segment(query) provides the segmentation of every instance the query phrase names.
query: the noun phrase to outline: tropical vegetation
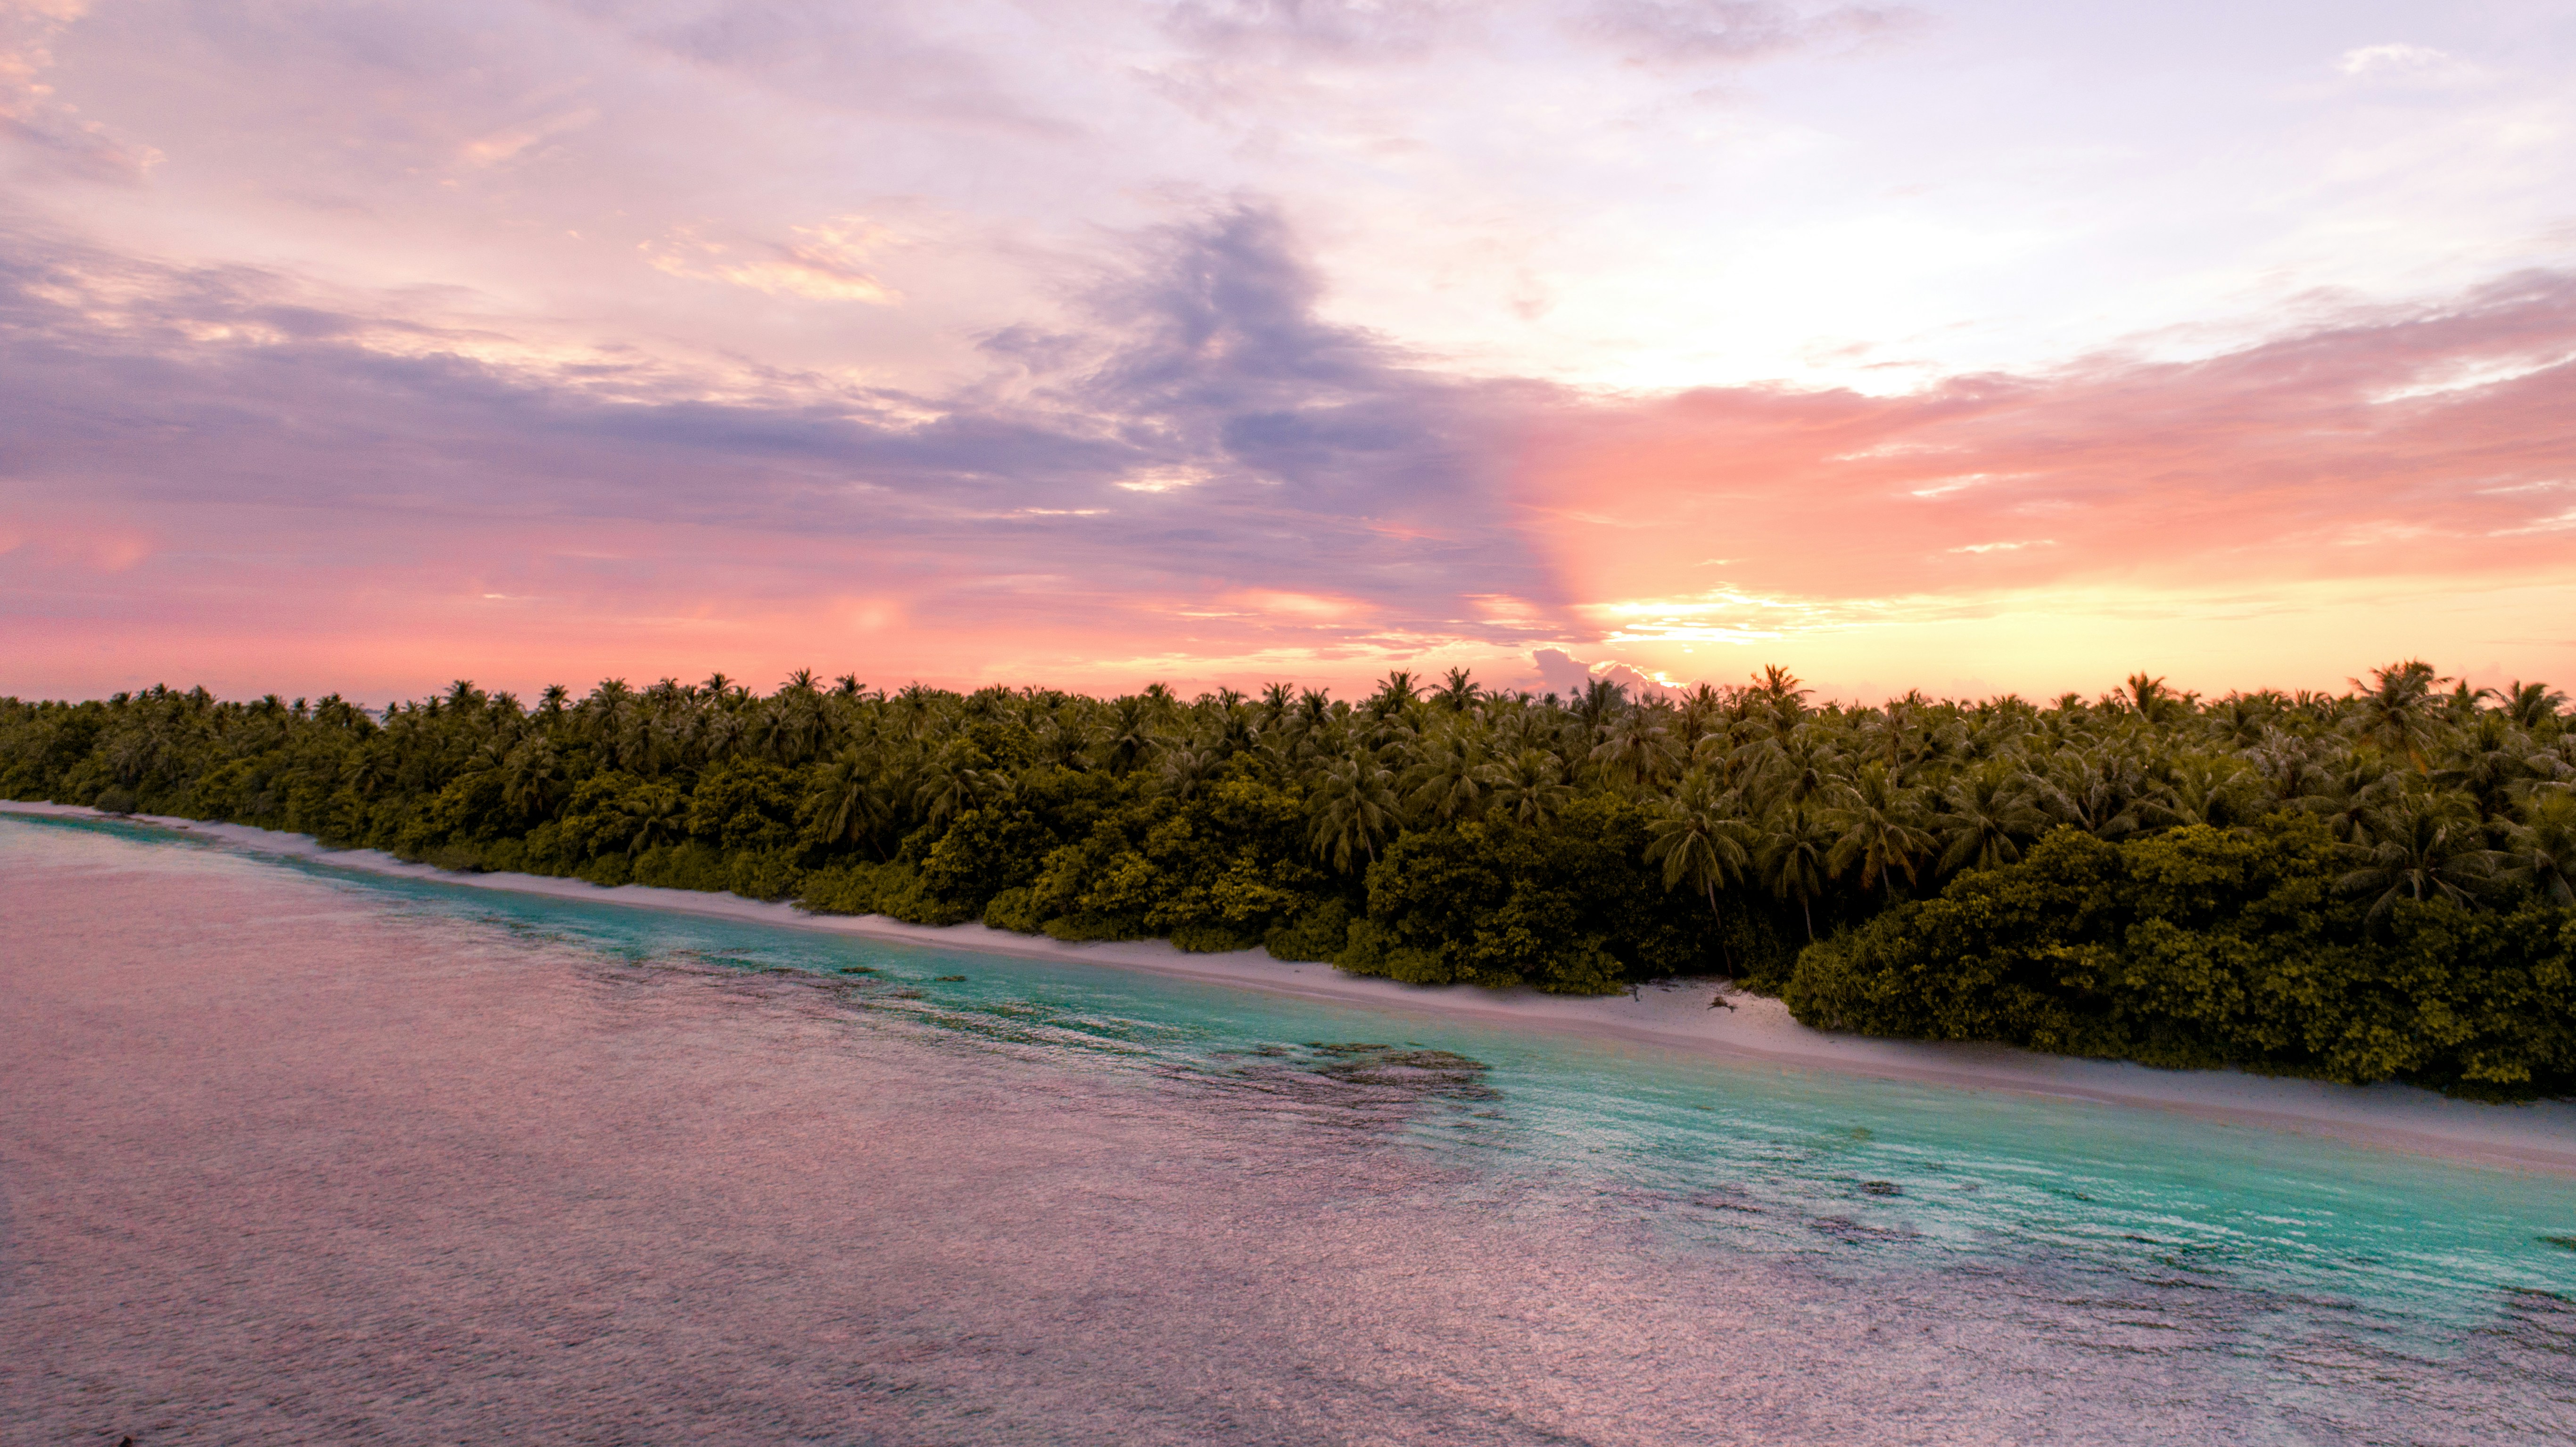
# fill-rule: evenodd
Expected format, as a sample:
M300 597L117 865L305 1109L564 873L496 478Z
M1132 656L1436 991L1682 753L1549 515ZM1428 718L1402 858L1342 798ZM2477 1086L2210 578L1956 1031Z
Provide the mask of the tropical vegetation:
M2562 695L2538 683L2476 690L2409 660L2335 694L2259 692L2204 699L2142 674L2101 697L1823 703L1777 667L1745 685L1633 694L1598 678L1572 697L1486 690L1461 670L1432 685L1400 671L1360 699L1283 684L1183 698L1161 685L1106 700L1046 689L884 690L799 673L765 696L729 678L546 690L531 703L460 681L439 695L371 711L342 699L227 701L164 687L80 703L0 700L0 796L281 828L444 865L712 890L928 924L972 922L1075 941L1163 937L1184 950L1251 948L1403 980L1597 992L1673 975L1721 975L1782 998L1808 1023L1888 1035L1985 1040L2167 1064L2218 1064L2517 1097L2576 1090L2576 736Z

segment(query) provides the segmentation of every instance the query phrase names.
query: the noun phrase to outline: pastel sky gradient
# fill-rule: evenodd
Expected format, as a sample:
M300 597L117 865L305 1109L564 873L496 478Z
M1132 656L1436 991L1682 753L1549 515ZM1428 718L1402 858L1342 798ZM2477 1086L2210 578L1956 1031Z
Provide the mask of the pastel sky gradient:
M1586 666L1724 683L1778 661L1835 694L2097 691L2142 667L2190 688L2320 687L2412 653L2480 681L2576 677L2576 8L2564 3L1792 3L1788 0L440 0L0 0L0 693L83 696L156 682L386 699L469 676L496 688L725 671L765 685L799 665L887 684L1357 683L1396 665L1563 687Z

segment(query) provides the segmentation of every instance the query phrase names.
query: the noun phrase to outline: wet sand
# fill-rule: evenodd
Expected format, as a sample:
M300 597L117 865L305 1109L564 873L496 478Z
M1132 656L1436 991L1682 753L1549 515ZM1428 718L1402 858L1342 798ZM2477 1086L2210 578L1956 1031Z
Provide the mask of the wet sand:
M2181 1071L2046 1055L2003 1046L1886 1040L1814 1030L1797 1023L1778 1000L1733 994L1732 1009L1711 1008L1715 982L1677 982L1648 986L1628 996L1571 997L1467 986L1421 987L1345 974L1325 964L1280 962L1258 949L1224 954L1188 954L1162 942L1068 943L971 924L940 928L882 918L821 915L729 895L631 885L609 888L574 880L510 873L461 873L405 862L378 851L328 849L305 835L152 816L130 816L128 821L180 830L259 851L381 875L460 886L731 919L786 928L906 942L940 949L1071 961L1308 998L1603 1037L1779 1066L2170 1110L2213 1121L2291 1131L2476 1164L2576 1176L2576 1102L2484 1105L2394 1083L2360 1087L2226 1071ZM79 807L0 801L0 812L98 819L97 811Z

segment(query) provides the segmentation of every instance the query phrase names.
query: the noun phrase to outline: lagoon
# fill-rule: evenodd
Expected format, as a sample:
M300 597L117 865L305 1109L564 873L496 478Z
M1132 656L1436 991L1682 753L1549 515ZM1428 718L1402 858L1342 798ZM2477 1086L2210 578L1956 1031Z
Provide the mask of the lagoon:
M0 818L1 1338L0 1435L12 1440L730 1442L2552 1442L2576 1429L2576 1187L2565 1181L2128 1107L1715 1059L1666 1048L1085 966L377 877L113 823Z

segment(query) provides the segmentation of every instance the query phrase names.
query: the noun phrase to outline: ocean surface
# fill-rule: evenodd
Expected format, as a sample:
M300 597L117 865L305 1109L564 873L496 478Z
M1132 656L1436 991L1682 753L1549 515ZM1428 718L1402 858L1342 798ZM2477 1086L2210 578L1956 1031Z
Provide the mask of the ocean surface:
M2564 1443L2576 1439L2576 1184L2127 1109L1783 1070L1157 978L359 875L119 824L0 818L0 1442L157 1443Z

